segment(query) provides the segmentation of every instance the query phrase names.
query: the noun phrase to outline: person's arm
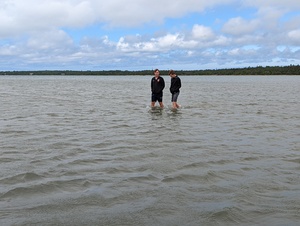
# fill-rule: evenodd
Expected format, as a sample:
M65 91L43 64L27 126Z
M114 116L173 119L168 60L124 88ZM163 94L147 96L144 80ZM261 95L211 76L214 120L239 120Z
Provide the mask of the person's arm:
M178 76L178 82L179 80L178 85L180 89L181 87L181 80Z
M151 80L151 92L153 92L153 77Z
M170 91L173 95L174 89L174 81L175 80L171 79L170 87Z
M162 91L165 87L165 83L163 77L162 80Z

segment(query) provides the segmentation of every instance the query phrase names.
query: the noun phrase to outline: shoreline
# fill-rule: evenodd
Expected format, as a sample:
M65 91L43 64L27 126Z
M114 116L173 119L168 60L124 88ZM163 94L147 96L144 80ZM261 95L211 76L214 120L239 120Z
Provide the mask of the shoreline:
M292 65L288 66L268 66L264 67L260 66L256 67L238 68L216 69L192 70L175 70L178 75L183 76L247 76L245 75L254 76L273 76L277 75L281 76L288 75L300 75L300 65ZM97 76L115 76L113 75L122 76L146 76L153 75L153 70L140 70L136 71L122 70L101 70L95 71L87 70L83 71L77 70L20 70L18 71L0 71L0 76L8 76L12 75L16 76L18 75L25 76L23 75L40 76ZM160 69L161 76L168 75L169 70Z

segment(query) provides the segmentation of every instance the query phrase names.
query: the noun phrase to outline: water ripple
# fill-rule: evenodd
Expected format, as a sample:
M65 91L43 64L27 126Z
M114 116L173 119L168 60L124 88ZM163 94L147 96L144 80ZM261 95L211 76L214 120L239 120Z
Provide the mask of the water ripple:
M183 107L175 111L171 109L170 93L164 92L165 109L149 108L150 90L150 77L81 77L48 77L30 76L20 77L0 77L1 118L0 123L0 225L227 225L298 225L300 208L299 191L300 148L299 139L299 76L259 77L244 76L228 77L196 77L182 76L183 88L178 100ZM167 87L170 81L166 79Z

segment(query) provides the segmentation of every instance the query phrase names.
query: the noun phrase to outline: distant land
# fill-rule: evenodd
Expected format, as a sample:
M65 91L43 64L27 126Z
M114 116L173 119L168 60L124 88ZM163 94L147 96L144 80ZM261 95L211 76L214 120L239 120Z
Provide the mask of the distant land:
M177 75L193 75L197 76L206 75L267 75L300 75L300 65L291 65L289 66L268 66L264 67L262 66L242 68L218 69L194 70L176 70ZM74 76L79 75L95 76L120 75L153 75L153 70L127 71L129 70L110 70L94 71L86 70L88 71L68 70L40 70L32 71L26 70L28 71L0 71L0 75L70 75ZM168 70L160 70L161 75L168 75Z

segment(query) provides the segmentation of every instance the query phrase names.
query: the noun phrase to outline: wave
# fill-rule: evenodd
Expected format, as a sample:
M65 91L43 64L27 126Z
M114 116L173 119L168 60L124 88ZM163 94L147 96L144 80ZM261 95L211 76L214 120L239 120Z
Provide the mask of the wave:
M52 193L63 192L70 192L81 191L87 189L91 184L92 183L88 180L84 179L73 179L69 180L57 180L51 181L44 183L39 183L31 185L30 184L32 183L25 183L28 185L24 186L19 186L11 189L7 191L0 195L0 199L14 198L21 197L19 198L24 198L29 196L48 195Z

